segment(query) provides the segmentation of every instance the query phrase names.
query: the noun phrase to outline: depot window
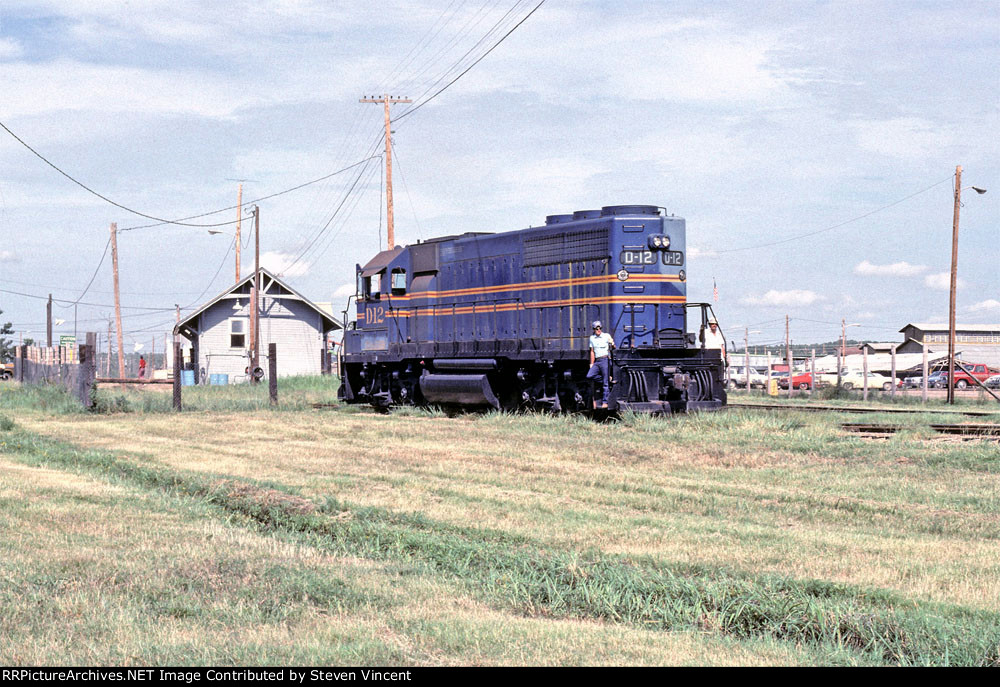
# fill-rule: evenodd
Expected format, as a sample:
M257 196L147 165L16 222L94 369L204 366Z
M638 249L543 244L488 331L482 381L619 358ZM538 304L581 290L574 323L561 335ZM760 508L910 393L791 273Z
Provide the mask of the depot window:
M248 321L244 318L232 318L229 320L230 330L230 347L236 349L243 349L246 345L246 334L248 327Z

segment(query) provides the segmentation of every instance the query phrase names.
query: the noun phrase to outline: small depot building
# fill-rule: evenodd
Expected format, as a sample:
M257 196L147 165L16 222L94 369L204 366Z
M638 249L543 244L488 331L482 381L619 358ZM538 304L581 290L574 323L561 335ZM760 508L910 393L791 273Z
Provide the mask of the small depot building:
M278 377L328 374L330 370L327 343L329 333L341 329L342 325L332 315L301 295L262 267L259 303L260 329L260 365L267 373L269 344L276 343L276 364ZM253 273L178 322L173 331L191 341L191 352L185 367L194 370L195 382L237 383L249 380L251 331L250 319L253 279Z

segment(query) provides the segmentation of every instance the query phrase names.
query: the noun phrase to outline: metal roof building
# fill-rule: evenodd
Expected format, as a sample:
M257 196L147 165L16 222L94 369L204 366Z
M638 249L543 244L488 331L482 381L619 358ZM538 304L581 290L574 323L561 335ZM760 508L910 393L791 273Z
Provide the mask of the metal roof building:
M1000 324L956 324L956 356L965 362L985 364L995 368L1000 368ZM897 349L897 353L920 353L925 342L929 351L934 353L947 352L949 335L949 324L929 323L911 323L904 326L900 331L903 335L904 341Z

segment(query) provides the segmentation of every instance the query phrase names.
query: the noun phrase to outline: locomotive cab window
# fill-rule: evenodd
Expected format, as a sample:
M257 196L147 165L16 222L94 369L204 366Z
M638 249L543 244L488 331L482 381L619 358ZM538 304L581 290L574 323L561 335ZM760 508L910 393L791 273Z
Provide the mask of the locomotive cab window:
M379 292L380 286L380 274L375 274L363 278L363 292L365 300L379 300L380 296Z
M392 295L402 295L406 293L406 273L404 269L397 268L392 271L391 276L391 291Z

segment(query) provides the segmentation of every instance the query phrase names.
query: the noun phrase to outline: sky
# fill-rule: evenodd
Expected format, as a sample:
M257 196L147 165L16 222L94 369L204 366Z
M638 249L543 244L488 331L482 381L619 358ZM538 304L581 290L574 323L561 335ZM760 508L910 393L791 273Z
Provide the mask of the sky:
M793 344L837 339L846 320L850 339L899 342L905 323L947 321L955 170L963 166L958 265L958 322L1000 323L1000 4L997 0L820 2L684 2L463 0L372 2L315 0L209 3L193 0L5 0L0 9L0 178L0 322L12 321L16 337L45 337L45 298L53 294L56 335L106 330L114 313L109 235L116 222L126 347L158 345L173 325L175 304L189 313L234 283L233 237L240 181L245 203L260 207L262 263L311 300L342 310L354 286L354 265L367 262L385 242L383 107L358 100L386 93L414 101L392 106L395 236L398 244L467 231L504 231L539 226L547 215L621 204L658 205L687 220L688 300L711 302L728 338L758 344L783 342L787 315ZM243 249L243 275L253 268L253 243ZM244 211L243 238L253 223Z

